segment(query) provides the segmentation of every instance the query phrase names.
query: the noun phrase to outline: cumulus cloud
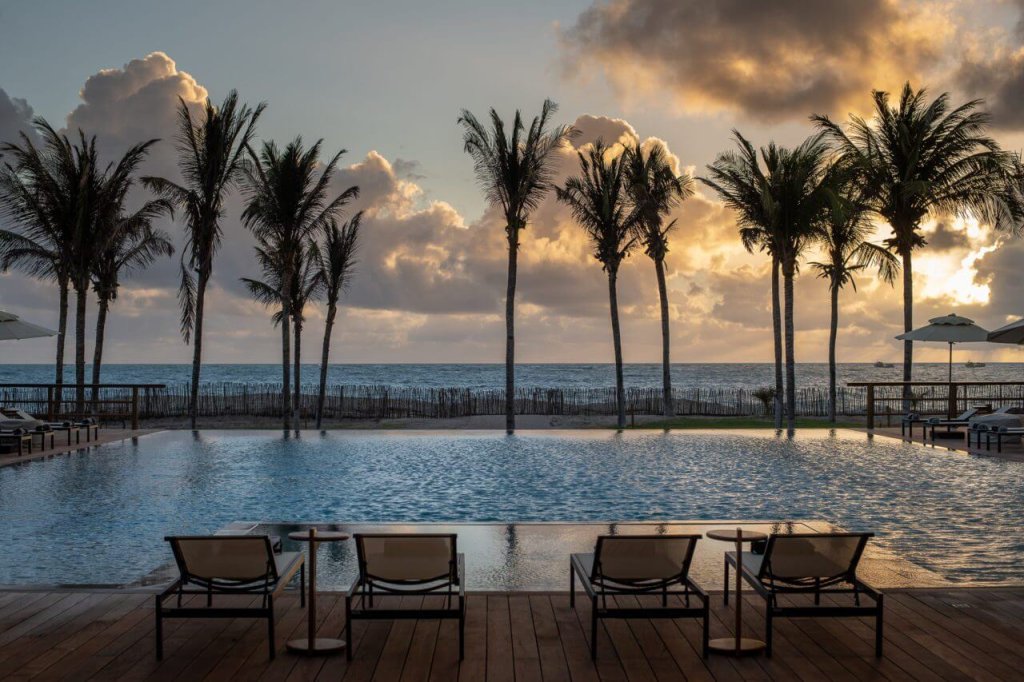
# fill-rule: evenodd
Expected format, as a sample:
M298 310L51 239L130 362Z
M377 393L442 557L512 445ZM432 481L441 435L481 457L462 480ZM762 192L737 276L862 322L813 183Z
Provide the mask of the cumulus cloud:
M915 76L937 59L953 28L943 13L914 2L902 4L894 0L858 0L754 2L743 0L598 0L561 34L568 72L583 78L601 70L618 93L630 99L669 94L684 111L735 111L760 121L806 116L810 113L844 113L850 107L862 107L872 88L892 88Z
M20 143L20 132L27 134L33 142L37 141L37 137L32 126L33 110L25 99L15 98L9 96L4 89L0 88L0 142L11 142Z

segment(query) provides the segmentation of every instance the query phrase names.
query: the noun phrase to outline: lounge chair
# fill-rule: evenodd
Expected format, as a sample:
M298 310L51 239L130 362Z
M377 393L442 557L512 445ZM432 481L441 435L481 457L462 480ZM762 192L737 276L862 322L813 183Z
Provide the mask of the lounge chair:
M350 661L352 657L352 621L359 619L458 619L459 661L464 658L465 600L465 580L464 555L457 553L457 536L453 534L363 534L355 533L354 537L357 555L358 575L345 597L346 623L346 655ZM400 595L438 595L446 598L442 606L417 609L396 609L374 608L375 591L378 597Z
M988 429L984 432L986 437L986 450L991 450L992 437L995 436L998 454L1002 452L1002 447L1004 438L1020 438L1024 437L1024 427L993 426L988 426ZM978 445L980 448L981 434L979 431L978 440Z
M600 618L703 618L702 653L707 657L709 638L709 603L707 595L688 575L695 547L701 535L638 535L616 536L603 535L598 537L593 554L572 554L570 558L570 606L575 607L575 583L578 576L591 603L591 659L597 659L597 625ZM614 604L615 596L649 595L661 597L661 607L640 605L621 607ZM683 597L685 606L668 606L669 595ZM700 601L699 606L691 606L691 595ZM608 596L613 597L613 606L608 604Z
M305 606L305 574L303 553L299 552L274 553L271 538L265 535L215 535L211 536L171 536L164 538L170 543L180 575L175 581L156 597L156 656L159 661L163 655L163 641L162 622L164 618L267 618L270 659L275 658L274 615L273 600L295 576L297 571L300 576L300 605ZM227 606L213 606L214 595L221 597L235 595L261 597L259 606L243 606L238 603ZM182 598L191 595L206 596L206 606L182 605ZM176 595L176 606L167 606L166 601Z
M765 601L766 627L765 636L766 654L770 656L772 649L772 625L774 617L875 617L875 655L881 658L883 642L883 595L857 577L857 567L867 542L874 533L809 533L786 535L770 534L763 555L743 552L743 577ZM823 595L852 594L854 605L820 605ZM780 605L779 597L787 595L814 595L814 605L796 604ZM725 584L724 600L728 603L730 566L736 567L736 552L727 552L725 560ZM874 602L869 606L861 606L862 593Z
M913 429L915 424L922 424L922 440L926 435L926 428L927 420L921 417L919 413L915 412L911 412L901 417L901 437L906 437L909 430L909 437L913 439Z
M18 456L22 456L27 448L29 454L33 453L33 446L32 435L28 432L20 428L9 430L0 430L0 445L6 449L12 448L16 448Z
M929 418L926 423L924 428L930 428L930 439L932 443L936 440L936 428L946 427L946 430L941 437L950 437L963 435L959 430L960 427L970 426L970 418L978 414L978 409L972 408L966 410L954 419L944 419L936 417Z

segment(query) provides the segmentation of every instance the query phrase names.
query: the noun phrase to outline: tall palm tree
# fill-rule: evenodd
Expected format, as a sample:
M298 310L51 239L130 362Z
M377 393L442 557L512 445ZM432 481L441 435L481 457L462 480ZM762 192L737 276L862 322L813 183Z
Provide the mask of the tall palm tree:
M195 430L197 420L206 291L212 274L213 261L221 243L224 202L229 192L240 180L244 151L254 137L256 123L266 106L263 102L254 108L238 103L237 91L232 90L218 108L207 98L201 119L195 119L184 100L179 101L177 139L178 167L182 177L181 185L163 178L151 177L143 178L149 187L178 208L184 216L184 227L187 235L180 266L179 302L181 309L181 332L186 343L193 342L193 354L189 408L190 426Z
M0 144L0 154L7 158L0 170L0 213L14 229L0 229L0 270L17 269L30 276L55 281L59 294L59 320L55 366L55 382L58 387L58 408L64 379L64 358L68 316L72 244L79 215L79 197L86 180L93 171L82 154L66 137L59 134L43 118L36 118L34 124L43 144L38 148L26 134L21 133L21 143L8 142Z
M332 332L335 322L340 295L349 285L356 262L355 258L358 242L362 211L353 216L350 220L339 227L337 221L332 220L325 229L322 244L318 250L318 267L327 305L320 371L316 417L316 428L321 429L326 395L326 388Z
M292 331L293 363L293 394L296 405L296 428L301 414L301 338L305 320L304 313L307 304L316 297L323 284L319 267L320 259L317 246L313 241L302 245L294 255L296 262L291 269L290 300L287 307L290 311L290 323ZM257 259L265 273L265 280L241 278L254 298L265 305L279 307L271 319L276 327L284 322L283 291L282 280L286 269L278 255L266 243L256 246Z
M359 188L353 185L331 199L329 188L344 150L339 151L321 167L320 154L322 139L306 150L300 137L281 149L273 142L265 142L258 154L250 148L248 161L244 164L244 188L247 202L242 217L244 223L272 255L281 270L280 277L282 313L282 405L285 429L290 429L290 412L298 409L298 395L293 406L289 395L290 327L292 308L294 278L303 266L302 255L310 240L325 229L349 201L358 196Z
M458 120L464 131L464 149L474 161L474 172L488 202L500 208L504 219L508 253L507 284L505 306L506 330L506 365L505 408L507 433L513 433L515 426L515 392L514 369L515 362L514 319L518 253L521 231L526 227L530 214L552 187L553 167L553 152L575 133L571 126L560 126L549 130L550 117L557 111L557 105L552 100L545 100L540 113L526 130L520 112L516 111L510 131L506 132L505 123L494 109L490 109L491 129L486 128L469 110L463 110Z
M94 386L100 382L106 319L111 304L116 299L122 276L145 268L161 256L172 257L175 249L167 233L152 226L153 222L165 214L173 216L173 207L164 200L150 200L131 214L123 213L123 197L114 208L114 218L102 240L102 245L97 255L92 277L93 289L97 296L98 304L92 370L92 382ZM94 391L93 400L97 399Z
M782 428L784 405L782 325L780 269L782 248L777 223L777 213L770 185L771 180L778 172L776 155L763 157L767 168L762 168L762 162L755 147L735 129L733 133L738 150L720 153L712 164L707 167L708 177L700 177L700 181L714 190L726 205L736 213L742 243L748 252L761 251L771 256L771 296L774 360L774 420L776 429Z
M826 186L826 205L823 218L816 237L825 260L809 264L829 283L830 299L829 373L829 421L836 422L836 388L837 378L836 355L840 291L848 284L856 291L855 275L869 268L877 269L879 276L892 286L898 274L900 266L898 258L886 248L868 241L874 230L864 198L864 185L860 182L857 174L838 166L833 168Z
M662 401L664 417L672 417L674 413L671 379L669 313L665 267L665 261L668 251L668 236L675 226L676 220L665 223L666 216L681 202L692 195L694 191L693 179L687 174L676 176L667 157L663 146L659 144L651 146L645 157L638 139L633 147L627 148L624 159L629 195L641 217L639 224L644 251L654 262L660 301L662 344L663 396Z
M744 148L745 141L737 132L736 136L741 148L741 155L720 155L709 169L716 180L707 181L734 209L736 200L748 198L734 192L747 189L746 174L738 177L743 180L739 187L731 186L737 166L744 173L749 173L750 156L763 179L760 196L749 196L754 205L739 209L741 213L763 213L767 232L759 225L752 225L753 233L741 235L745 244L752 245L765 238L769 240L767 246L778 263L783 278L786 416L788 429L795 428L795 369L794 282L801 257L814 236L825 204L825 183L828 150L820 135L812 136L793 149L784 148L771 143L760 153L768 173L762 174L753 148Z
M626 165L621 155L611 158L611 151L599 139L586 155L579 151L580 174L567 179L563 188L557 188L557 198L568 206L574 218L585 231L594 249L594 256L607 274L615 363L617 424L620 429L626 426L622 352L617 299L617 275L622 262L638 242L637 225L641 218L629 200Z
M999 228L1016 227L1020 222L1020 208L1006 188L1015 171L1015 156L1003 150L987 133L990 116L980 109L981 100L972 100L951 109L948 92L929 102L924 89L914 91L909 82L904 85L897 104L891 105L888 92L873 91L874 117L868 120L852 115L845 129L825 116L816 114L812 118L846 160L862 168L870 209L890 225L893 234L885 243L901 258L903 275L904 330L913 329L913 252L927 243L920 230L922 222L929 216L943 213L974 216ZM904 343L903 381L912 381L913 342L907 339ZM904 397L909 399L910 385L904 386Z

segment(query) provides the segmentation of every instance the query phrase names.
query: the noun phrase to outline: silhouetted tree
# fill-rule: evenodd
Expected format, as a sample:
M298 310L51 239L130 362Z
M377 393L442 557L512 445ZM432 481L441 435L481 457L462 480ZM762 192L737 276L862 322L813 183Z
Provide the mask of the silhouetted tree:
M187 240L181 256L181 276L178 295L181 309L181 333L186 343L193 342L193 353L189 408L190 426L195 430L197 422L206 289L212 275L213 261L221 243L225 199L241 178L241 168L245 150L255 134L255 126L266 105L262 103L253 109L238 102L238 95L233 89L218 108L206 100L201 120L194 119L186 102L180 98L176 145L182 182L178 184L164 178L148 177L143 179L149 187L178 208L183 216Z
M341 293L346 290L350 282L356 262L355 257L358 243L361 219L363 214L359 212L350 220L339 227L338 222L332 219L324 231L323 240L318 250L318 269L327 308L321 358L316 417L316 428L321 429L325 401L331 339Z
M515 427L515 387L514 376L515 354L514 329L514 306L517 272L517 259L521 230L526 227L530 215L551 188L553 152L574 133L570 126L561 126L548 131L549 119L558 109L553 101L545 100L540 116L534 118L528 130L524 126L520 112L516 111L511 130L506 133L505 123L494 109L490 109L491 127L489 131L469 110L463 110L458 120L464 130L464 148L474 161L474 171L488 201L501 209L504 220L508 250L507 286L505 306L506 328L506 431L511 434Z
M675 219L665 224L665 218L680 203L694 193L693 179L688 175L676 175L662 145L652 144L645 156L638 139L633 147L627 148L624 160L629 194L641 218L638 224L645 252L654 262L660 301L662 343L663 415L668 418L674 415L671 375L669 317L669 310L665 269L665 259L668 253L668 236L675 226Z
M638 242L637 226L641 218L629 200L625 162L621 155L609 159L612 153L599 139L586 155L579 151L580 174L566 180L564 187L557 189L558 199L568 206L575 220L585 231L594 249L594 256L607 274L615 363L617 418L618 429L626 426L622 351L617 299L617 277L620 265Z

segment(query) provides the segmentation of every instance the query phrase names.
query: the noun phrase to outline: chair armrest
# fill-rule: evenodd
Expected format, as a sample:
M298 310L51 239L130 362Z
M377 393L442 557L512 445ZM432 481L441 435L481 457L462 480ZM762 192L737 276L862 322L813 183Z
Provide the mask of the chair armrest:
M464 596L466 587L465 584L465 556L462 552L457 555L457 564L459 591L460 596Z
M570 561L571 569L579 577L583 587L588 596L592 598L595 596L595 591L591 582L589 571L581 562L579 554L570 554Z
M863 592L876 601L881 597L882 593L876 588L855 577L853 583L859 590Z

